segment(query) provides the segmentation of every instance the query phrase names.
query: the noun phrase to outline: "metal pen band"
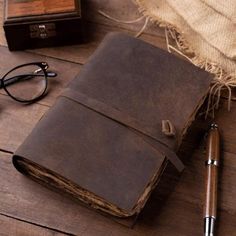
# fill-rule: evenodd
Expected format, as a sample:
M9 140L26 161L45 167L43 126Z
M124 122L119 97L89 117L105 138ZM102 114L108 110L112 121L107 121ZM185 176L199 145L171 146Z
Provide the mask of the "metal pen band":
M205 220L207 218L211 218L216 220L216 217L211 215L205 215Z
M212 160L209 160L205 161L205 164L206 166L211 165L219 167L217 166L219 166L219 162L216 160L210 159Z

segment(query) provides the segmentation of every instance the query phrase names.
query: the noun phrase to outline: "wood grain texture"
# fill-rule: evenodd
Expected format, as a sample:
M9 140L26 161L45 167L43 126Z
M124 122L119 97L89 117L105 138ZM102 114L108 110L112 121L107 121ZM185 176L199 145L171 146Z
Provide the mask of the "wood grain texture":
M78 74L82 66L76 63L71 63L57 59L50 58L43 55L39 55L26 52L9 52L6 47L0 46L0 55L1 53L0 62L0 75L2 76L6 73L11 69L18 65L30 62L45 61L49 64L49 69L58 73L57 77L48 79L49 83L49 90L47 96L43 99L39 101L39 103L47 106L51 106L53 102L54 102L56 98L73 78ZM5 94L1 89L0 93Z
M113 27L105 25L88 23L87 26L87 32L88 36L87 37L89 40L85 44L70 46L46 48L38 49L34 50L30 50L30 52L45 55L56 58L60 58L60 59L78 63L83 64L85 63L108 32L115 32L113 31L122 32L134 36L135 32L124 29L120 29L114 26ZM163 35L155 36L147 34L143 34L140 38L145 41L161 48L166 49L166 44L165 37L163 31Z
M14 152L19 145L27 136L33 128L37 122L48 109L55 101L57 97L61 92L67 85L69 81L73 79L78 73L81 68L80 64L71 63L64 61L54 59L34 54L23 52L10 52L4 47L0 47L0 51L1 55L0 60L0 73L2 76L9 70L17 65L24 63L35 61L47 61L49 65L51 70L56 71L59 75L55 78L49 78L49 90L48 95L37 104L26 105L16 102L9 97L5 95L4 89L0 91L0 97L1 101L0 110L0 127L1 131L0 140L0 148L9 151Z
M1 104L0 105L0 149L13 152L26 137L30 133L34 126L43 115L48 109L48 107L37 104L33 104L28 106L16 102L8 97L4 95L0 95Z
M8 4L6 8L7 10L6 14L7 18L19 17L30 16L46 14L53 14L76 11L75 10L76 6L75 5L75 1L73 0L62 0L58 1L52 0L42 0L24 1L8 0L7 2Z
M205 198L204 213L205 217L217 217L217 205L218 183L218 171L219 167L218 166L220 162L221 164L220 155L220 135L218 129L219 128L212 127L211 128L208 133L207 141L206 146L206 154L205 165L206 165L205 169L206 173L205 193Z
M35 53L79 63L84 64L107 33L113 31L117 31L127 33L131 35L135 35L142 27L143 23L127 24L117 23L111 20L110 20L98 13L98 10L104 10L104 12L107 12L117 18L131 19L139 17L140 15L136 6L132 1L119 1L115 0L109 1L104 0L100 1L96 0L90 0L86 2L86 12L85 16L88 22L86 27L88 42L82 45L68 46L52 48L48 48L33 50L31 51ZM166 46L164 30L150 23L150 27L147 28L147 33L143 34L140 38L156 46L166 49ZM4 32L2 26L0 29L0 45L7 45ZM3 0L0 0L0 11L3 12ZM3 14L0 14L0 23L3 24ZM117 11L117 9L122 9L122 11Z
M3 25L4 12L3 1L5 0L0 0L0 13L1 11L0 18L0 25L1 23L0 32L0 45L7 45L4 32L2 25Z
M190 204L195 202L199 207L203 207L204 202L205 190L205 176L206 178L205 169L205 150L203 145L198 148L200 149L195 151L193 155L186 164L187 167L184 172L180 179L179 183L176 187L174 191L178 196L179 199L183 199ZM218 182L219 190L219 200L218 209L225 211L232 214L236 214L236 208L234 203L236 194L236 188L234 188L236 165L235 154L223 151L222 154L222 162L221 167L219 171L219 184ZM203 210L202 213L203 216Z
M221 102L222 104L220 108L216 114L216 122L219 126L219 130L221 134L223 142L223 148L229 152L236 153L236 131L235 133L236 127L236 122L235 118L236 114L236 110L235 101L232 102L231 110L229 111L228 112L227 105L227 100L223 98Z
M116 223L92 210L86 208L67 197L49 190L30 180L16 171L11 163L11 159L9 154L1 154L0 159L0 164L2 168L0 175L1 180L0 185L0 198L1 200L0 213L16 217L20 219L65 232L77 235L145 235L168 235L172 236L181 235L201 235L203 225L202 218L202 209L204 189L204 157L203 149L197 152L187 164L187 169L183 174L171 195L164 201L160 199L155 191L144 210L136 226L132 229L127 228ZM236 190L232 174L236 170L225 167L232 164L236 159L236 154L224 153L225 164L220 184L221 188L221 203L219 207L219 217L218 230L222 236L229 232L233 234L233 230L236 225L234 197ZM61 218L61 212L63 212L63 221Z
M145 208L134 229L126 228L95 212L86 208L62 195L47 189L41 186L18 173L11 164L11 155L0 152L0 163L1 167L0 176L0 213L36 224L76 235L89 236L123 236L160 235L177 236L202 235L203 223L204 186L205 180L204 161L205 157L203 144L187 161L186 168L175 187L169 190L169 183L161 190L171 193L165 201L155 192ZM133 35L142 28L143 22L132 24L117 23L106 18L98 13L99 9L118 19L125 20L135 19L140 16L135 5L131 1L107 0L87 0L87 6L88 33L89 43L81 45L33 50L29 53L22 52L10 53L5 47L0 47L0 72L2 76L9 68L27 61L40 60L48 61L52 68L60 71L59 76L51 85L52 89L46 98L31 106L23 106L13 101L8 97L0 94L0 150L15 151L37 122L53 103L62 90L88 59L108 31L122 31ZM227 111L226 101L222 100L223 105L217 116L216 120L220 127L223 141L224 152L222 156L223 162L220 170L217 236L236 236L236 206L235 202L236 190L235 180L236 176L236 123L235 119L236 113L236 102L232 104L231 112ZM16 235L61 235L53 231L49 232L41 227L19 222L11 218L3 219L0 215L0 233L7 236ZM161 48L166 48L164 31L150 24L141 38ZM0 27L0 45L6 45L3 29ZM3 12L3 0L0 0L0 11ZM70 63L65 61L77 62L81 65ZM4 16L0 13L0 23ZM63 60L53 60L58 58ZM174 179L170 176L170 181Z
M65 236L65 234L57 232L53 230L51 230L44 228L28 223L11 218L6 216L0 215L0 226L5 226L0 228L2 229L1 230L0 235L3 236L10 236L8 235L16 236L20 235L25 236L40 236L38 235L45 236Z
M88 21L98 24L106 25L112 27L116 26L121 29L124 29L138 33L144 25L145 19L139 21L131 24L122 23L122 21L128 21L137 19L141 17L141 15L137 6L133 0L124 1L116 0L87 0L85 6L86 4L86 9L85 16ZM159 28L155 23L149 22L144 32L147 34L158 36L163 35L163 29ZM100 10L107 14L107 15L116 19L121 22L117 22L106 17L105 17L99 13L99 9Z
M205 217L217 217L217 201L218 183L218 170L216 166L207 166L206 183L205 192L206 190L206 195L204 209L204 213Z

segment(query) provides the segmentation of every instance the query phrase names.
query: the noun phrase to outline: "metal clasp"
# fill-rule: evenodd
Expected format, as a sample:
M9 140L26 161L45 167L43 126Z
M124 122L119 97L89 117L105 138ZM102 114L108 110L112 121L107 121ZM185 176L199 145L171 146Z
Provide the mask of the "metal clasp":
M45 39L51 37L56 36L56 27L54 23L47 23L45 24L38 24L30 25L30 37L32 38L36 38Z

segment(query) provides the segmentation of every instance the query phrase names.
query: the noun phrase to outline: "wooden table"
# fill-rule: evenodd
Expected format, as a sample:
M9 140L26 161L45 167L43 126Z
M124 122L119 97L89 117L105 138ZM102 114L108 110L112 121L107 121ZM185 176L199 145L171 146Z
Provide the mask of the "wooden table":
M77 235L86 236L90 235L103 236L140 235L179 236L198 236L202 235L203 224L202 219L202 212L204 193L204 150L202 144L187 161L186 169L166 200L160 204L159 197L153 194L137 223L133 229L125 227L91 210L81 206L73 200L47 189L30 180L19 173L13 167L11 161L12 154L30 132L38 121L54 102L56 98L67 84L80 70L106 33L110 31L120 31L135 34L144 22L129 25L119 24L109 20L99 14L97 10L101 9L112 16L122 19L133 19L139 16L136 8L131 1L105 0L88 0L88 24L90 35L90 42L84 45L68 46L64 47L33 50L25 52L9 52L6 46L3 30L0 31L0 70L1 76L13 66L30 61L47 61L52 68L58 72L58 77L50 82L51 90L47 97L35 104L27 106L17 103L1 92L0 97L0 189L0 235L49 236ZM226 109L226 101L222 100L223 104L221 109L216 117L221 129L224 147L222 152L223 166L220 178L219 220L217 230L219 236L236 236L236 118L236 102L232 102L232 108L230 114ZM157 46L165 48L165 39L163 30L155 26L150 25L141 38ZM2 13L2 0L0 0L0 7Z

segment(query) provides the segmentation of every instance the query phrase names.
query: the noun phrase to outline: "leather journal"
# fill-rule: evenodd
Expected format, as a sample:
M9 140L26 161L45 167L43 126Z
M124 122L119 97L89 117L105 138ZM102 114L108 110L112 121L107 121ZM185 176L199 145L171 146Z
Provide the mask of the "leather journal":
M20 172L49 187L68 193L91 207L121 218L137 215L143 208L152 191L157 185L166 166L170 161L181 172L183 165L176 153L183 139L208 93L212 79L210 74L175 56L140 40L121 33L110 33L104 40L76 78L71 82L52 107L42 118L13 156L13 163Z

